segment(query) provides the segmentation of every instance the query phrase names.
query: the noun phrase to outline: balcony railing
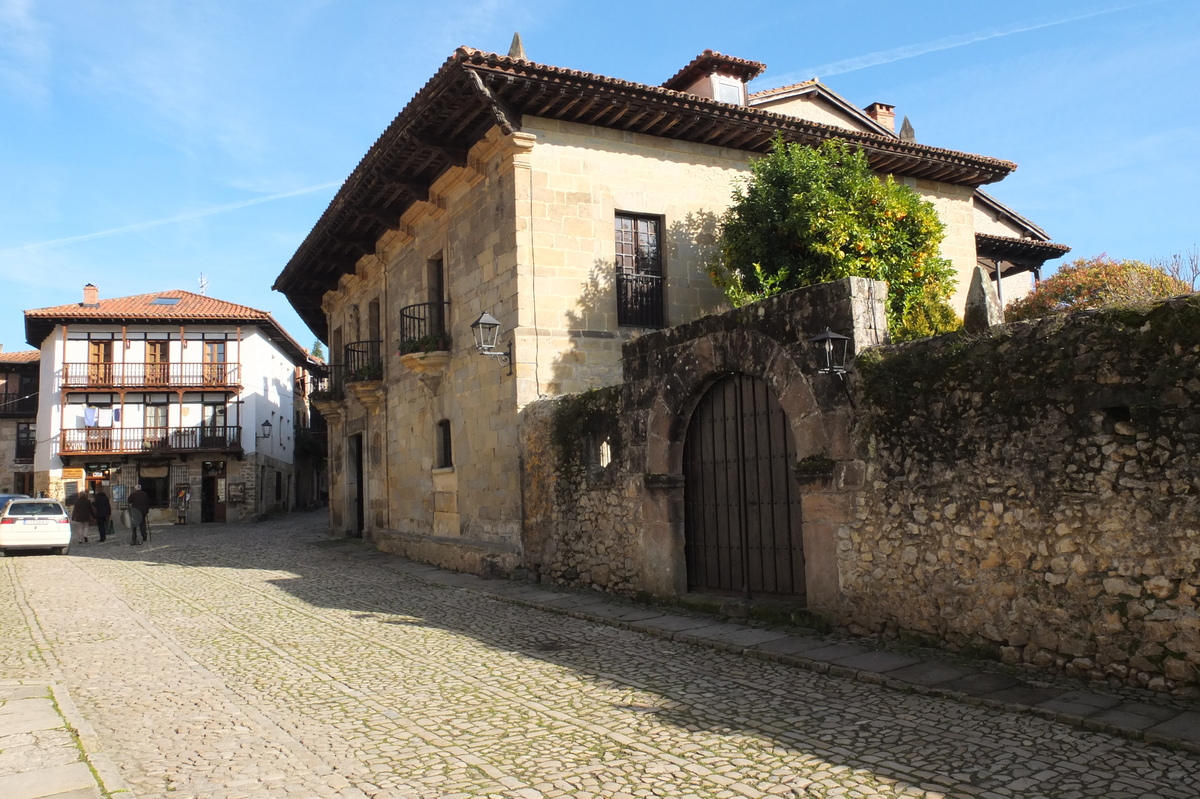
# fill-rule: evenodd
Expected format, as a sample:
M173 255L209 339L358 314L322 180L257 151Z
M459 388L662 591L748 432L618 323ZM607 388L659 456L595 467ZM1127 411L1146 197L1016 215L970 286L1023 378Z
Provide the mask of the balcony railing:
M447 322L449 315L449 302L438 302L406 306L400 310L400 334L399 353L446 351L450 349L450 341L447 331Z
M381 356L381 340L369 341L363 340L345 345L345 371L344 378L345 382L353 382L363 380L381 380L383 376L383 366Z
M664 318L663 309L663 288L662 277L657 275L617 272L617 285L618 325L657 328L663 327Z
M5 392L0 392L0 416L34 416L37 412L38 396L36 392L31 395Z
M34 459L36 446L36 442L31 440L18 440L15 448L14 463L21 464L33 463Z
M59 438L59 453L64 454L125 454L155 452L169 453L203 451L236 450L241 448L241 426L202 426L196 427L87 428L63 430Z
M197 388L232 388L240 385L240 363L64 363L62 371L61 384L63 388L146 388L150 389Z

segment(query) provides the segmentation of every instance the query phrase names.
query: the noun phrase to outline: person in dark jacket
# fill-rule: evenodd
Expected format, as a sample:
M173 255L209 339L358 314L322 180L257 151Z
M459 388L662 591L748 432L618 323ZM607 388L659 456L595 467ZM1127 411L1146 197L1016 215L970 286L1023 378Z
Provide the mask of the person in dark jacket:
M102 488L97 487L92 500L93 509L99 532L99 538L100 542L105 542L107 537L112 510L109 498Z
M92 504L85 491L78 494L72 509L70 528L72 541L80 540L84 543L88 543L88 528L94 517L94 512Z
M132 532L132 539L131 544L135 545L139 543L138 538L139 529L141 534L141 542L146 542L149 537L149 531L147 519L149 513L150 503L148 496L139 483L128 498Z

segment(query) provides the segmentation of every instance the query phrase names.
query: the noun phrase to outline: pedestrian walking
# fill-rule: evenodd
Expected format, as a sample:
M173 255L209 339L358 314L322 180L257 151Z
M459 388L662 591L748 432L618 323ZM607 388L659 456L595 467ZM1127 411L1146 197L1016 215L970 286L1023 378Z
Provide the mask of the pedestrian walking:
M78 494L73 506L70 525L71 529L71 538L73 543L81 541L88 544L88 527L95 517L93 506L87 495L86 490Z
M92 500L94 514L96 519L99 531L99 542L105 542L109 531L109 526L112 513L111 503L109 498L102 488L97 487Z
M139 544L138 537L139 530L141 534L141 542L145 542L149 539L148 517L150 501L147 493L143 491L141 485L137 484L134 491L128 497L132 536L131 545Z

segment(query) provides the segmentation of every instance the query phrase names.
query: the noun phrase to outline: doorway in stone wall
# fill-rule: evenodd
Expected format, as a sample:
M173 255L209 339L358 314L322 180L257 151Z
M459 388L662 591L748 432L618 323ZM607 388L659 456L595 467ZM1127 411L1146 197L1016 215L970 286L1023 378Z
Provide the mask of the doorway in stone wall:
M797 598L806 594L799 494L794 479L795 448L788 422L776 396L763 380L736 372L720 379L703 395L690 420L684 451L685 499L685 550L689 591Z

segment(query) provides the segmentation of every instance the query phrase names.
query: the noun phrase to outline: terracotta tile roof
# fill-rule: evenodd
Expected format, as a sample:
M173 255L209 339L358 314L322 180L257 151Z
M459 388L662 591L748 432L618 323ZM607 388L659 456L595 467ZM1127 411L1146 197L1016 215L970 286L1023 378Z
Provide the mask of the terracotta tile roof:
M268 312L184 290L170 290L124 297L100 299L96 305L86 305L82 302L24 311L27 343L38 345L51 333L55 325L85 322L117 324L141 324L232 323L257 325L299 364L307 361L306 351L285 331Z
M707 48L706 50L662 84L663 88L681 91L685 91L697 78L705 76L714 71L730 72L745 81L751 80L766 69L766 64L725 55Z
M819 85L819 78L815 77L807 80L771 89L767 89L749 94L751 100L770 97L775 95L782 94L811 86L815 86Z
M1002 275L1006 276L1041 268L1046 261L1060 257L1070 251L1071 247L1053 242L980 233L975 233L976 253L978 258L999 260L1002 264Z
M39 350L22 350L24 351L8 352L0 351L0 363L16 364L33 363L39 361L41 354Z

